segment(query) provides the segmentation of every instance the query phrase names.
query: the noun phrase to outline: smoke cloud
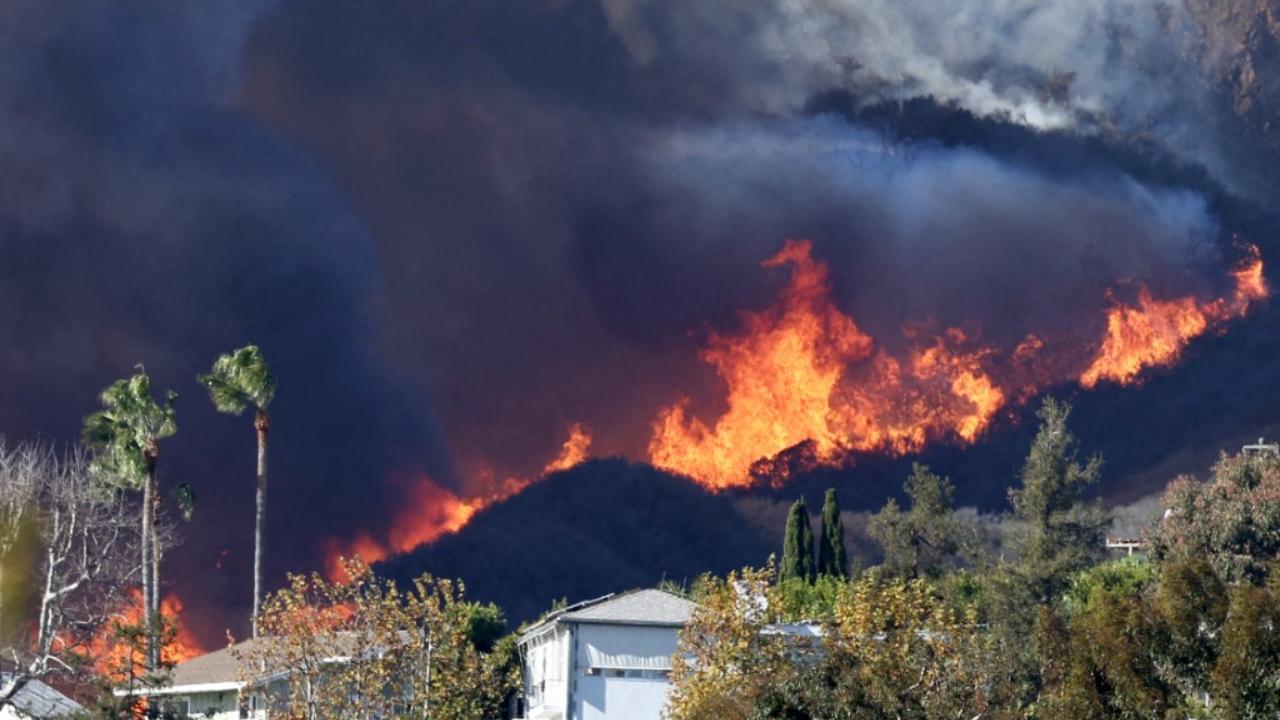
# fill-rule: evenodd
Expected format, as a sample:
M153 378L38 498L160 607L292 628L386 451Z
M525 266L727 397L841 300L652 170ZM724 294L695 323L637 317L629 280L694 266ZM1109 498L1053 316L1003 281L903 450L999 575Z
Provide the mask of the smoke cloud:
M406 463L449 478L425 391L395 379L377 357L369 318L379 280L366 227L314 161L267 129L233 112L224 101L234 88L240 48L253 14L200 4L129 2L106 5L36 2L8 5L2 12L0 88L0 273L0 427L7 436L73 440L102 387L144 362L157 388L179 391L179 434L161 446L161 486L190 481L197 495L197 514L167 575L192 611L188 619L207 641L216 641L225 626L241 630L251 558L246 528L252 527L253 438L249 420L216 415L193 376L208 368L217 353L250 341L260 343L283 382L274 411L269 567L273 576L317 559L325 528L381 513L389 499L361 488Z
M723 389L696 354L709 328L733 328L739 310L768 305L782 279L758 267L790 237L809 237L832 271L840 306L876 337L892 344L906 322L972 326L997 344L1099 322L1108 286L1143 282L1162 295L1219 291L1234 226L1205 198L1217 188L1136 176L1098 153L1076 167L1049 167L986 146L896 141L893 129L815 112L815 97L844 92L860 107L921 97L975 114L974 122L1124 145L1134 138L1228 179L1214 90L1201 71L1202 13L1175 3L1103 2L695 2L584 0L370 3L300 0L235 5L137 0L92 7L49 0L6 5L0 23L0 434L72 439L99 389L144 361L158 385L182 392L179 435L162 448L164 482L191 481L202 501L169 576L212 643L225 625L243 630L248 598L253 440L248 421L215 415L192 380L219 352L250 341L262 345L281 378L273 441L268 557L271 575L318 565L327 538L384 528L419 475L466 494L534 473L555 456L571 422L595 429L594 453L642 456L657 409L690 394L695 412L716 413Z
M1223 37L1223 24L1251 14L1245 9L1224 18L1211 0L1144 2L1140 0L1007 0L978 4L957 0L812 0L808 2L700 3L695 6L658 0L604 0L608 20L627 48L631 62L647 71L680 73L707 105L722 108L725 102L756 112L788 115L816 94L836 88L851 92L863 103L925 97L964 108L980 116L1005 119L1041 130L1062 129L1093 134L1140 137L1210 169L1222 183L1242 191L1260 190L1233 167L1239 129L1221 106L1224 69L1241 50Z

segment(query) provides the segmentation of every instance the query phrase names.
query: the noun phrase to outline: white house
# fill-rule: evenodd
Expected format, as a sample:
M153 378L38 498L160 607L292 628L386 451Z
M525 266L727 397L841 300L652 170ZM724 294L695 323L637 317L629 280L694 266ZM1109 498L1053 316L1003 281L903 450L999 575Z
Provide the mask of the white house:
M612 595L575 605L548 615L522 635L519 641L524 673L524 719L539 720L659 720L667 699L671 659L677 648L678 632L688 621L695 604L675 594L654 588Z
M256 697L246 692L242 703L242 694L245 684L239 677L239 662L233 653L248 651L255 640L248 640L238 644L178 663L172 670L170 684L163 687L147 689L146 693L168 716L180 718L195 717L213 720L237 720L241 718L260 718L265 716L253 707ZM127 690L117 689L116 695L127 695Z
M0 709L0 720L50 720L67 717L85 711L80 705L57 690L38 680L30 680L19 689L13 698ZM13 677L7 673L0 673L0 688L7 688Z

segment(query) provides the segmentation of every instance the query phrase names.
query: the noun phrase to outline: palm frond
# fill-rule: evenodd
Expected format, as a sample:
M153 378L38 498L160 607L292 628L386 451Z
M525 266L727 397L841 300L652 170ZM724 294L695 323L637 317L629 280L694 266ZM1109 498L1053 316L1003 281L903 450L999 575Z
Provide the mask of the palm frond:
M258 346L249 345L219 356L216 360L210 373L198 376L197 380L209 390L211 400L220 412L240 415L250 404L264 410L273 400L276 389L276 379Z
M91 465L96 476L104 483L125 488L137 487L145 478L146 468L145 449L161 439L176 433L176 394L169 391L163 404L157 403L151 396L149 378L140 365L139 372L129 378L117 380L103 390L99 398L103 408L86 416L83 422L82 439L94 454Z

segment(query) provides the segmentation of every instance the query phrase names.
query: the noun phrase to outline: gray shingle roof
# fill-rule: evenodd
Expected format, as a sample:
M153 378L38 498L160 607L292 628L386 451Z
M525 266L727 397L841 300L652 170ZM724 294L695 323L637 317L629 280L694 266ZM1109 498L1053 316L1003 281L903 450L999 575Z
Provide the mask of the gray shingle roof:
M241 682L240 664L235 653L243 655L255 649L258 643L273 640L269 637L260 640L249 639L228 647L178 663L171 672L171 681L167 686L154 691L154 694L166 694L181 693L183 688L194 685ZM352 651L354 639L347 633L338 633L336 640L328 645L348 653Z
M172 670L170 686L176 688L183 686L233 682L238 680L239 664L232 651L245 652L254 645L255 641L251 639L237 644L229 648L225 648L196 657L177 664Z
M694 607L691 601L667 591L655 589L642 589L611 596L560 615L559 619L570 622L681 626L687 623Z
M21 715L43 720L50 718L57 718L76 713L83 712L83 708L77 703L48 685L38 680L31 680L18 692L13 700L13 704ZM0 686L7 684L10 679L9 673L1 673L0 678Z

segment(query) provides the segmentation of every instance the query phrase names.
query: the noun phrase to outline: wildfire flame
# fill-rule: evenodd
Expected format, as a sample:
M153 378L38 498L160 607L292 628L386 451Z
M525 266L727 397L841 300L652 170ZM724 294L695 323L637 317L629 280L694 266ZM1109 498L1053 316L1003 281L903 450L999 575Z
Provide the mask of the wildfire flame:
M427 477L421 477L411 487L406 500L406 508L395 517L384 539L380 540L365 532L349 542L332 541L328 556L326 573L329 578L336 581L346 577L340 558L357 556L369 563L378 562L394 554L403 553L421 545L432 542L444 535L456 532L466 525L474 514L488 504L518 492L518 488L491 496L465 499Z
M1131 384L1144 368L1173 362L1189 340L1232 318L1245 315L1251 303L1268 295L1260 258L1255 247L1246 265L1234 273L1236 288L1232 297L1203 302L1193 296L1165 301L1155 300L1144 286L1135 307L1115 305L1107 311L1107 333L1085 370L1039 360L1047 341L1032 334L1006 353L974 342L958 327L931 336L911 326L903 330L909 349L896 356L879 345L833 304L827 266L811 257L811 242L790 240L779 253L763 262L764 268L790 267L791 277L774 308L741 314L741 330L733 334L712 333L700 358L714 367L727 388L727 411L711 424L690 415L686 399L664 408L655 421L648 451L652 464L689 476L715 490L755 483L751 469L758 462L806 442L817 462L829 462L850 451L873 451L898 455L916 451L932 440L947 439L967 444L979 438L1006 402L1021 402L1046 385L1077 379L1086 388L1104 379Z
M129 593L130 601L114 613L114 622L106 624L85 644L85 653L98 673L105 677L113 677L127 662L131 649L114 638L116 624L124 626L141 624L143 616L142 592L134 587ZM173 640L162 649L162 657L165 662L176 664L208 652L181 620L184 604L177 595L169 594L161 598L161 615L177 625L177 633Z
M491 504L501 501L519 492L533 482L536 478L508 478L501 483L485 482L491 489L487 494L464 498L424 475L414 483L407 494L406 509L396 515L384 539L378 539L369 533L363 533L351 541L331 540L327 551L326 574L332 581L345 580L346 574L341 558L357 556L371 564L435 541L443 536L457 532L466 525L477 512ZM556 458L546 465L543 475L569 468L587 459L592 439L589 430L582 423L573 423L569 429L569 435Z
M1089 389L1104 379L1123 384L1132 383L1146 367L1169 365L1177 360L1184 346L1193 338L1231 319L1244 316L1253 302L1268 296L1268 289L1263 275L1261 259L1255 246L1246 265L1233 272L1236 283L1234 296L1203 303L1192 297L1163 300L1154 299L1146 287L1141 288L1136 305L1115 304L1107 312L1107 332L1097 356L1079 378L1081 385Z
M790 266L791 278L774 308L741 314L742 332L731 335L712 334L701 358L713 366L728 388L728 410L712 426L688 415L686 399L664 409L655 422L648 453L653 464L693 477L707 487L719 489L752 483L749 471L755 461L809 440L819 460L828 460L846 450L882 450L901 454L921 448L931 438L953 436L968 442L978 437L1004 402L1004 395L982 366L989 349L971 346L965 333L954 327L928 340L917 339L905 357L894 357L882 349L833 303L827 265L812 259L810 241L791 241L776 255L763 262L765 268Z
M1236 288L1230 296L1205 301L1193 296L1161 300L1141 285L1135 305L1118 302L1109 290L1105 333L1100 337L1027 335L1013 347L1001 349L981 342L981 333L954 327L931 331L927 323L902 328L903 350L893 351L870 336L834 304L828 266L812 257L811 242L791 239L761 266L789 270L789 279L772 308L740 313L740 329L729 333L711 332L699 357L716 370L726 388L726 411L711 423L693 415L688 398L663 406L654 421L647 449L650 463L688 476L712 491L747 485L764 478L780 483L792 469L786 451L794 449L803 462L834 463L850 452L911 453L938 439L969 445L981 437L1004 406L1024 402L1048 386L1073 381L1089 389L1104 379L1126 385L1140 380L1143 369L1173 363L1191 339L1245 314L1253 303L1269 296L1260 254L1252 247L1243 265L1233 273ZM366 533L348 542L333 542L329 549L329 577L341 577L340 556L357 554L371 563L461 530L479 510L523 490L536 478L510 478L500 483L480 478L472 484L496 489L466 499L424 477L412 487L408 509L398 515L382 538ZM557 456L542 469L545 474L572 467L587 457L593 436L582 424L573 424Z
M592 436L581 423L573 423L569 429L569 436L564 443L560 453L553 461L546 465L543 471L545 474L568 469L579 464L587 459L592 441Z

